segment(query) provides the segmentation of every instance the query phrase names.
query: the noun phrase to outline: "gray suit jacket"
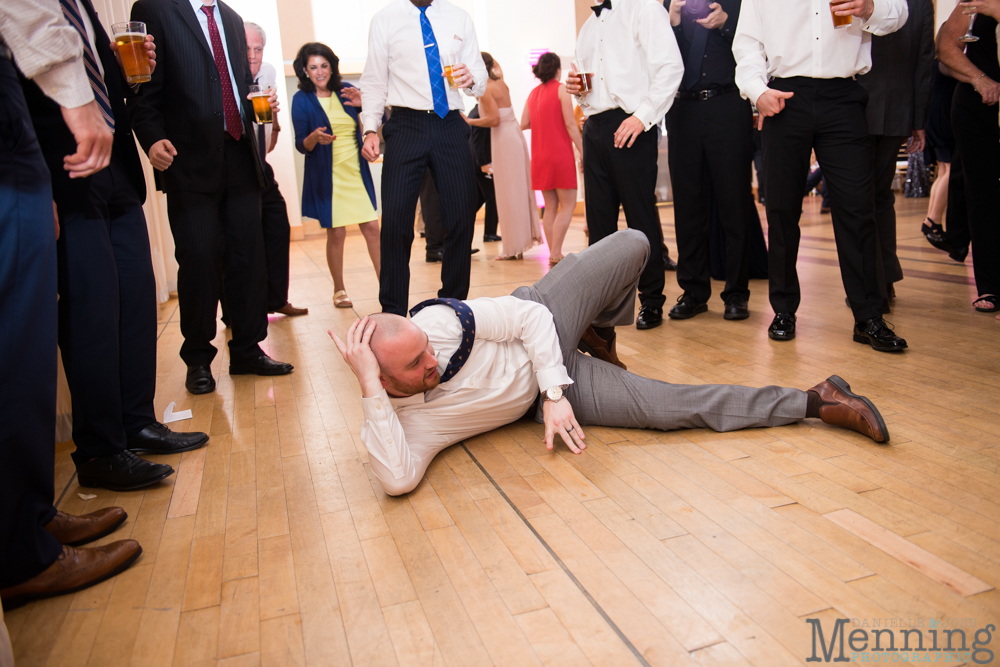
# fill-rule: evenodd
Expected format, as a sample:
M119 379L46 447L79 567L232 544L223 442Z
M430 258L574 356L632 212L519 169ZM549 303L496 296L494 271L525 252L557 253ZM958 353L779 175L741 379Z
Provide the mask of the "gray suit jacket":
M870 94L866 114L870 135L909 137L913 130L925 129L932 87L934 66L934 9L932 0L908 0L909 16L905 25L897 31L884 36L872 37L872 70L857 79Z

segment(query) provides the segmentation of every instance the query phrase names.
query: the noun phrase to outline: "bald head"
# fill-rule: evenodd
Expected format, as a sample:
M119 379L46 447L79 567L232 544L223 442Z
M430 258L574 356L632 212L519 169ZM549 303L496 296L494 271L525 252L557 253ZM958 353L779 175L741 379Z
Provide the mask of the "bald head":
M406 318L391 313L376 313L368 317L376 325L368 343L379 365L382 384L388 390L396 395L413 395L433 389L441 381L437 369L438 363L426 333Z

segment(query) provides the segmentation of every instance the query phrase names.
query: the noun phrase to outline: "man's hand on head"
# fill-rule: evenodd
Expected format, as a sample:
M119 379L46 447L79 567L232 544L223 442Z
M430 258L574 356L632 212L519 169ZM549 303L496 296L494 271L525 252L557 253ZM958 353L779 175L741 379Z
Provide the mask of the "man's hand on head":
M576 419L570 401L564 397L558 401L545 400L543 404L543 414L545 429L545 436L543 442L548 450L554 450L554 437L557 432L573 453L580 454L586 447L584 442L585 434Z
M343 357L357 377L361 386L363 397L370 398L379 395L383 390L380 378L380 368L377 360L370 346L370 340L377 324L366 316L352 324L345 337L347 341L341 340L333 330L328 331Z

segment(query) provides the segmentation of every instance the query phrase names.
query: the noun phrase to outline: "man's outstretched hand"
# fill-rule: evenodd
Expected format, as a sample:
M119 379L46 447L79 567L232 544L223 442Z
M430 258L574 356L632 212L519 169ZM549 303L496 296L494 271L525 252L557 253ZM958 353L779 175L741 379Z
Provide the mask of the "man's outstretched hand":
M554 449L554 437L557 432L573 453L578 454L587 447L584 442L585 434L576 419L571 405L568 399L564 398L558 401L544 401L543 406L543 412L545 431L544 443L549 451Z
M349 329L346 336L346 342L340 339L332 329L327 332L334 341L338 349L360 382L363 397L370 398L377 396L382 392L383 388L379 379L380 369L378 362L370 346L370 340L377 324L366 316L354 322Z

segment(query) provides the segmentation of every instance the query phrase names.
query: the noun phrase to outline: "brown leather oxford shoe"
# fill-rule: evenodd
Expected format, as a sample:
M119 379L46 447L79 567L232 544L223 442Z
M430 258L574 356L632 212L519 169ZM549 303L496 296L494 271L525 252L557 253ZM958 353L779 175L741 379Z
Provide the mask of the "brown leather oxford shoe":
M616 365L623 369L627 370L626 365L618 358L616 347L616 336L609 342L604 340L596 331L593 326L589 326L583 334L580 341L579 348L584 352L596 358Z
M59 511L53 519L44 528L64 545L77 546L90 542L111 533L125 521L127 517L125 510L119 507L109 507L89 514L78 516L72 515Z
M72 593L104 581L124 570L136 560L143 550L137 541L129 539L94 548L75 548L64 545L63 552L53 564L41 573L21 584L0 590L0 598L5 609L11 609L22 605L32 600Z
M880 443L889 442L889 431L879 411L870 400L851 391L849 384L837 375L833 375L810 390L818 393L822 399L823 403L819 410L820 419L826 423L850 429L867 436Z
M293 306L289 301L285 305L278 309L270 312L273 313L283 314L290 317L306 315L309 311L308 308L301 308Z

